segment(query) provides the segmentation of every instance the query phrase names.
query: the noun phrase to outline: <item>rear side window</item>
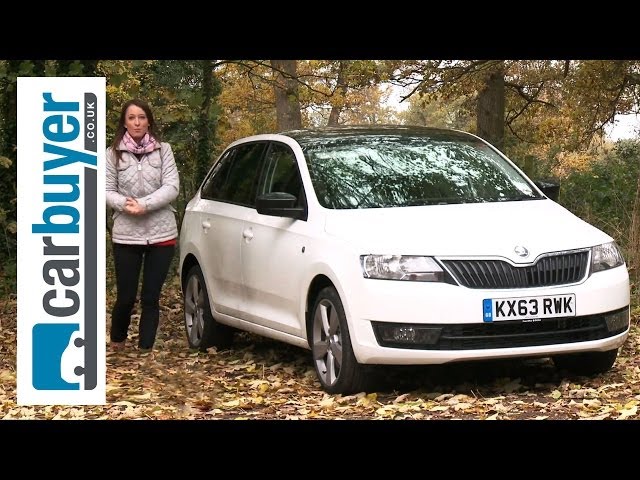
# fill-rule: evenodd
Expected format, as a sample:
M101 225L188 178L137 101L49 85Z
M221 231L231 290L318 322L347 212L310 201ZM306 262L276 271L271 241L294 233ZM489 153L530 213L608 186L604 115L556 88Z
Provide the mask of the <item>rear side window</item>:
M257 143L243 144L229 151L214 168L210 177L203 186L202 193L203 198L222 201L254 207L256 194L258 174L262 156L266 145L263 141Z
M201 192L201 197L208 199L220 199L220 194L222 187L226 182L232 163L233 155L234 157L235 150L228 150L214 167L211 173L204 183Z

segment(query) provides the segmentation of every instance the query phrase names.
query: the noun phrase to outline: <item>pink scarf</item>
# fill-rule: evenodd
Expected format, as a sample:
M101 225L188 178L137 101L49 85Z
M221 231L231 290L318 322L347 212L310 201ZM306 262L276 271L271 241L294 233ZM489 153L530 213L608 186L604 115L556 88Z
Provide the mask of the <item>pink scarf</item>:
M139 144L132 138L128 132L125 133L122 139L122 142L127 150L135 154L139 154L148 153L152 152L156 146L156 142L154 138L147 133L142 139Z

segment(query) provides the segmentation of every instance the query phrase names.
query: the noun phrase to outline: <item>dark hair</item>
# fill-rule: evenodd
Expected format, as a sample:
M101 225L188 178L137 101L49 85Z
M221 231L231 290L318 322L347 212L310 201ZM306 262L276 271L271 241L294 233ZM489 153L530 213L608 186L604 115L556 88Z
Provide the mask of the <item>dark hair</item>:
M148 133L155 139L157 143L161 142L160 136L156 130L156 124L150 106L144 101L137 99L131 99L124 104L122 108L113 141L111 145L112 149L116 156L116 166L121 159L122 155L122 151L117 148L126 132L125 123L126 117L126 113L129 107L133 105L143 110L148 120L149 124Z

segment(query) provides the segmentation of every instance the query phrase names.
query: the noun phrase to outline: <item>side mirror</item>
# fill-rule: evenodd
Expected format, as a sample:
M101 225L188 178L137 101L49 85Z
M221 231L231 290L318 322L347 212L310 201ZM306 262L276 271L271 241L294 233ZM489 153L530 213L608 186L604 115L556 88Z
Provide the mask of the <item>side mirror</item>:
M305 220L307 219L307 213L305 208L295 206L297 202L297 197L291 194L283 192L272 192L257 197L256 202L256 208L258 213L265 215Z
M553 180L541 180L533 182L542 192L545 195L550 199L557 202L559 197L560 187L560 182Z

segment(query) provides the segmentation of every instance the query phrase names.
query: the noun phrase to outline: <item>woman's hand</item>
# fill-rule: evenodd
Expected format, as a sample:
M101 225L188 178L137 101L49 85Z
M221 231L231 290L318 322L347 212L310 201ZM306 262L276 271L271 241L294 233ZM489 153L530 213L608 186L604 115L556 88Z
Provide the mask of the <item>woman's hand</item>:
M143 215L146 211L145 207L138 203L138 202L135 198L127 197L124 208L124 211L132 215Z

